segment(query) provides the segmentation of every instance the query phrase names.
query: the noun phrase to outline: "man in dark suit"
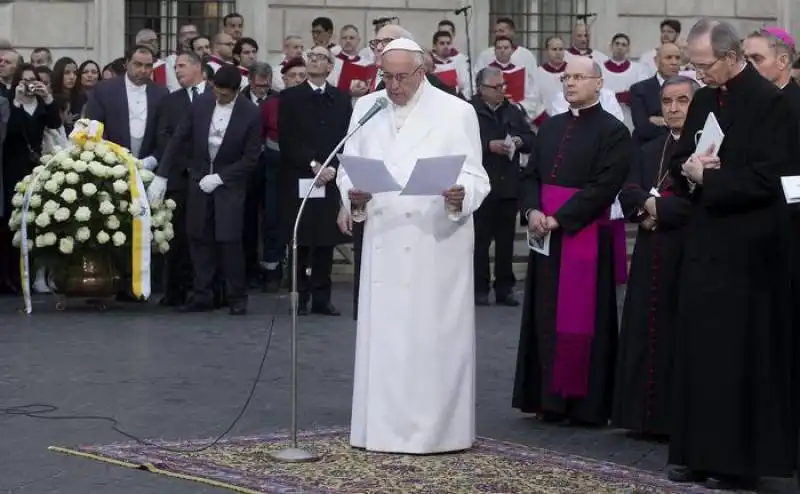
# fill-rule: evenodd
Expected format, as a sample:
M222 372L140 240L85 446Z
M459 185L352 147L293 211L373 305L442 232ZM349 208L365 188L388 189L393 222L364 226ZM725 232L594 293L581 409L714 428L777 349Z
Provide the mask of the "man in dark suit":
M300 195L305 193L318 168L347 132L352 109L350 96L325 82L333 65L333 57L325 47L317 46L308 53L307 82L282 91L278 115L279 143L281 154L281 172L284 185L282 203L285 207L282 217L287 239L291 239L294 221L301 202ZM334 247L345 240L337 226L340 197L334 178L338 162L334 160L331 165L335 168L324 172L318 185L324 187L324 197L309 199L298 232L297 275L299 296L298 313L304 315L308 313L308 303L312 302L311 311L318 314L339 315L339 311L330 303L332 261ZM308 267L312 268L310 278L305 275Z
M184 152L178 154L170 168L166 197L175 201L177 206L174 212L173 222L175 234L166 257L166 292L159 304L166 306L181 306L186 303L188 291L191 287L191 266L189 249L186 236L186 206L189 170L192 164L189 158L191 150L184 148ZM201 59L193 52L182 52L175 60L175 72L181 89L170 94L161 101L158 110L156 158L161 161L168 145L191 106L193 100L199 97L205 90L204 74Z
M657 69L656 75L632 85L630 89L630 102L631 114L634 127L633 137L636 143L640 146L668 132L668 128L661 112L661 87L665 80L678 75L680 69L681 55L681 49L673 43L665 43L658 48L656 57Z
M160 102L169 93L167 89L155 83L152 79L153 68L156 57L150 47L143 45L136 45L126 55L126 75L102 81L90 92L86 108L86 117L104 123L104 138L129 149L134 156L141 159L145 167L151 171L159 164L154 156L157 144L156 134L157 118L157 109ZM126 287L117 295L119 301L137 301ZM125 282L123 286L130 287L130 283Z
M235 65L224 65L215 73L213 91L202 95L192 104L166 149L156 175L148 190L148 197L152 203L163 198L173 166L178 166L178 159L186 142L189 150L189 181L187 197L187 230L192 261L194 267L193 296L184 309L189 312L213 311L213 285L217 265L222 264L231 315L242 315L246 313L246 282L242 240L244 209L247 181L256 165L261 148L260 110L238 92L241 82L241 74Z

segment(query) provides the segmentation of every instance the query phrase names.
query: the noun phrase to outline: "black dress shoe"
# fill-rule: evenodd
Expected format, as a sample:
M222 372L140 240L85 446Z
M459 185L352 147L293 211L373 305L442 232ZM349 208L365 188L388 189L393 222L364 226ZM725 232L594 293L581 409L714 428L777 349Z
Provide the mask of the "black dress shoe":
M566 420L566 416L561 413L549 411L542 411L537 414L539 419L543 422L550 423L558 423L562 422Z
M184 305L186 302L186 294L166 293L159 301L159 305L166 307L178 307Z
M490 305L489 298L488 294L482 294L476 293L475 296L475 305L482 306L486 306Z
M750 491L755 490L758 486L758 479L751 477L723 475L713 475L704 482L704 487L714 490L743 491Z
M496 295L496 301L495 301L497 305L501 305L509 307L516 307L520 305L520 302L516 299L512 293L507 293L509 294Z
M677 466L669 469L667 472L667 477L670 481L675 482L684 483L703 482L707 480L709 476L707 473L689 469L688 467L682 466Z
M192 300L185 305L180 308L180 312L188 313L197 312L210 312L215 310L214 304L206 302Z
M218 309L220 308L227 307L229 304L226 292L224 288L214 289L214 298L213 303L214 307Z
M299 303L297 309L297 315L300 316L305 316L309 315L308 305L305 303Z
M331 316L340 316L341 314L339 310L334 306L329 303L328 304L319 306L313 305L312 306L311 312L315 314Z
M246 315L247 311L247 304L244 302L237 302L231 304L229 310L229 315Z

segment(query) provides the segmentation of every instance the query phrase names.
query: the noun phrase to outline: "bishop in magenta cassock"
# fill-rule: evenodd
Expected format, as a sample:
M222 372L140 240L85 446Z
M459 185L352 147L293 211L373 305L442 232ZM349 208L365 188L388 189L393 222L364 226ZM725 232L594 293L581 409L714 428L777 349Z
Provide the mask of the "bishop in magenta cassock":
M567 419L574 423L605 425L610 415L617 332L617 311L614 270L625 270L625 263L616 262L610 215L610 209L627 176L632 158L631 136L624 124L603 109L597 98L602 86L601 70L597 62L576 56L564 71L564 93L570 104L570 111L549 118L542 124L531 160L524 171L521 186L523 216L531 235L540 238L550 235L550 255L530 252L512 406L528 413L538 413L543 420L556 421Z

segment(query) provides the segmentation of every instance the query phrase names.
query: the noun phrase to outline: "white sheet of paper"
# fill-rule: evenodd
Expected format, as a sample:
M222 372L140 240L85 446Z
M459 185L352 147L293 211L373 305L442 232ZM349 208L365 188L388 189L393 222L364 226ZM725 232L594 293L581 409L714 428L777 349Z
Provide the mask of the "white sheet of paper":
M787 204L792 204L800 202L800 176L786 176L781 178L781 183Z
M412 172L400 195L428 196L439 196L446 190L455 185L466 158L465 154L418 159Z
M624 219L624 213L620 202L618 197L617 197L611 207L609 219L612 220L617 220Z
M375 159L365 158L357 156L340 155L339 160L340 166L343 167L354 188L367 193L373 194L398 191L402 189L390 172L383 161Z
M516 147L513 140L511 136L507 134L504 141L504 147L506 148L509 161L514 159L513 158L516 152Z
M305 196L308 191L309 187L313 187L308 199L322 198L326 197L325 191L325 187L318 187L314 186L314 178L304 178L302 179L298 179L298 197L301 199L305 198Z
M537 238L532 235L530 231L527 231L527 241L529 249L536 252L541 255L549 256L550 250L550 240L551 234L549 231L543 238Z
M659 198L662 196L656 187L652 187L649 192L649 193L652 197Z
M713 112L709 113L696 145L695 154L701 155L705 155L709 149L713 146L714 148L711 155L716 157L725 137L716 117Z

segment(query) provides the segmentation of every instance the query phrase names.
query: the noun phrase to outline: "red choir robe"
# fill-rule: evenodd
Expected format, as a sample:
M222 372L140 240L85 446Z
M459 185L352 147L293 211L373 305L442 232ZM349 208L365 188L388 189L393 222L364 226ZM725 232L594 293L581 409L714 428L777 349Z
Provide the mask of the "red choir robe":
M624 260L625 242L615 242L610 219L610 209L628 174L634 152L630 133L618 119L603 110L599 104L576 112L569 111L547 119L539 130L530 164L522 171L521 185L522 211L538 210L558 220L559 228L550 233L549 257L531 251L528 264L519 347L512 405L526 413L539 413L549 420L567 420L582 424L605 425L610 417L618 330L615 279L626 267ZM621 266L617 261L620 249L623 255Z
M155 83L163 87L167 87L168 77L168 67L167 63L163 60L159 59L155 63L153 67L152 78Z
M446 61L434 57L434 74L447 86L453 88L458 91L460 86L459 81L460 78L459 69L455 61L451 59Z
M639 63L626 60L620 63L610 59L601 64L604 80L604 87L614 92L615 96L623 111L624 120L629 129L633 131L633 124L630 107L630 87L634 84L646 78L646 71Z
M331 82L342 91L349 92L353 81L364 81L369 87L373 84L376 78L377 70L377 66L373 64L365 64L365 61L359 56L352 57L340 52L336 57L338 60L335 67L335 71L339 74L333 74L334 81Z

